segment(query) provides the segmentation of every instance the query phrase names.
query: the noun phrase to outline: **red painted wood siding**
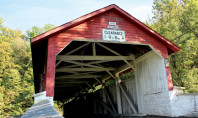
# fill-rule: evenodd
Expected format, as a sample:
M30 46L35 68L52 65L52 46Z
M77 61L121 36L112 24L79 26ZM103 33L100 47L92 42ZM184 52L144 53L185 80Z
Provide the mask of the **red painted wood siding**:
M125 31L126 38L126 42L141 44L148 44L152 46L155 50L165 58L169 58L168 57L167 47L163 44L157 39L153 37L133 24L126 20L124 18L113 12L108 12L104 14L103 14L83 23L58 34L49 39L48 50L48 59L49 57L47 64L47 79L46 84L47 96L53 96L54 94L54 86L55 66L55 62L56 54L57 54L74 39L85 39L102 40L102 30L103 28L107 29L107 26L109 22L116 22L117 25L120 29L121 30ZM172 83L172 78L171 81L169 76L168 82L170 86Z
M139 28L131 23L127 21L123 18L115 13L111 12L108 12L104 14L90 20L72 28L62 32L54 36L55 41L54 39L55 50L56 54L62 50L68 43L74 39L85 39L102 40L102 29L105 28L107 29L107 26L109 22L116 22L118 27L121 29L119 30L124 30L126 35L126 41L129 42L134 43L149 44L165 58L167 58L168 57L167 48L166 46L162 44L159 40L154 38L148 34L143 31Z
M168 85L169 90L173 90L173 86L171 72L170 67L166 67L166 73L167 77Z
M48 45L47 60L46 75L46 96L54 96L54 92L55 78L55 70L56 58L55 54L56 56L54 45L55 47L54 42L54 37L53 39L52 37L48 39Z

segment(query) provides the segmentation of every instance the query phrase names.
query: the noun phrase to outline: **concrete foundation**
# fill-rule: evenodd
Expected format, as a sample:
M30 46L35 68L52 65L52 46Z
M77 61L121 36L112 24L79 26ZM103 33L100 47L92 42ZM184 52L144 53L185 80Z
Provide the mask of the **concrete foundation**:
M53 106L54 106L53 99L53 97L50 97L46 96L46 91L41 92L33 95L31 96L34 97L34 104L36 104L43 101L48 100L49 100L50 104Z
M184 116L197 117L198 115L198 94L196 93L192 93L184 94L183 91L184 88L182 87L175 87L175 85L173 91L170 91L169 93L170 97L170 101L172 110L172 115L173 117Z

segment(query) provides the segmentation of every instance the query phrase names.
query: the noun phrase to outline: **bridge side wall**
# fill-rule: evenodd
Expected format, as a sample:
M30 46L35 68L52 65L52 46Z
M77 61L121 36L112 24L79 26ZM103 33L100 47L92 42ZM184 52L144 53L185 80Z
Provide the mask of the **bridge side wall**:
M146 54L142 56L135 60L135 71L137 95L138 103L138 107L139 113L145 113L149 115L172 116L171 115L171 108L169 96L168 83L166 77L166 70L164 60L165 59L157 55L154 51L151 51Z

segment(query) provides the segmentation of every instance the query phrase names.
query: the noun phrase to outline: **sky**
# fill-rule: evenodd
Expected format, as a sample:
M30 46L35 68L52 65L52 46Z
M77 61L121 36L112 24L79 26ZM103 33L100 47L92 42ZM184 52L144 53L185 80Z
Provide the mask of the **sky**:
M107 6L111 4L115 4L139 20L143 22L144 22L153 16L152 12L152 8L153 0L0 0L0 15L4 20L5 27L6 26L15 29L21 30L25 33L28 29L30 29L34 26L43 27L44 25L49 23L58 26L68 22L82 16L91 12Z

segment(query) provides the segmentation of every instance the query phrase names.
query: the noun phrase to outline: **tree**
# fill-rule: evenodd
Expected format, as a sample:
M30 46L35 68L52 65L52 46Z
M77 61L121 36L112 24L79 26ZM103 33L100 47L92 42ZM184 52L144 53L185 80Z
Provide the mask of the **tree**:
M26 32L29 39L31 39L36 36L50 30L56 27L55 25L51 24L47 24L42 28L35 26L34 26Z
M34 94L34 87L33 76L32 61L31 54L30 41L26 39L30 39L55 27L55 26L51 24L47 24L42 28L40 28L36 26L32 27L31 30L27 30L27 36L23 34L22 33L22 32L18 30L14 30L4 26L3 24L3 20L0 16L0 71L0 117L22 115L26 109L30 107L33 103L33 98L30 96Z
M181 49L180 51L170 56L171 69L173 78L173 81L174 85L179 86L186 87L186 92L198 92L198 18L198 1L196 0L155 0L153 4L153 9L154 17L147 22L145 23L157 32L171 41L175 44L179 46Z
M5 117L11 115L18 115L23 114L26 109L32 105L33 101L31 97L31 96L34 92L33 81L33 75L32 68L31 55L30 46L29 42L23 40L24 35L18 30L13 30L4 26L3 24L3 20L4 19L0 18L0 69L0 117Z

